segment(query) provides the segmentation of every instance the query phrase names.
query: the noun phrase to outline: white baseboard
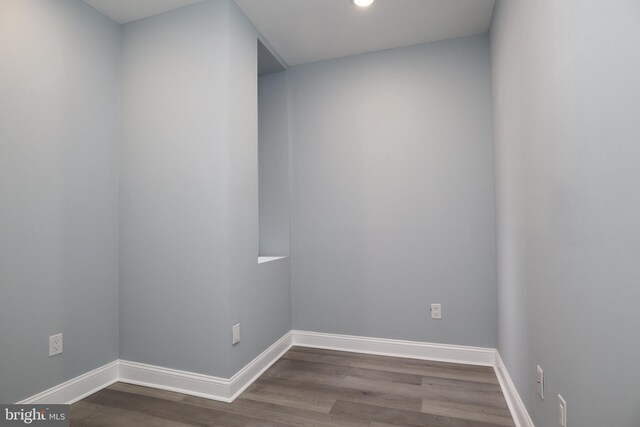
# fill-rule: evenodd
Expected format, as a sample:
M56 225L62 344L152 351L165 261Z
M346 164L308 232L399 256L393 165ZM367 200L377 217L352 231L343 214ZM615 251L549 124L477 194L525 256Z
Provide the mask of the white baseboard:
M53 404L58 403L71 404L112 384L118 381L118 371L119 361L117 360L108 364L74 378L61 384L18 402L20 404Z
M516 427L535 427L531 418L508 372L498 351L496 353L496 359L494 369L502 390L515 423L516 423Z
M450 345L377 338L299 331L292 331L294 345L306 347L320 348L353 352L399 357L464 364L487 366L494 366L496 350L489 348Z
M120 362L120 372L118 381L126 383L149 387L185 394L226 402L229 402L229 380L217 377L134 362L122 360Z
M292 333L291 330L233 376L230 380L229 388L230 402L236 399L241 393L258 379L262 374L285 354L292 347Z
M231 402L286 352L290 349L293 335L289 332L282 337L238 372L232 377L228 379L172 369L123 360L117 360L87 373L16 403L21 404L72 404L116 382L122 382L171 391L226 402Z
M236 397L256 380L259 376L282 356L291 346L291 333L289 332L258 356L232 377L228 379L166 368L127 361L120 361L120 368L119 381L127 383L156 388L210 399L225 402L232 402Z
M294 345L319 348L439 361L488 366L493 366L495 362L495 349L447 345L385 339L331 334L291 330L229 379L123 360L118 360L24 400L18 403L73 403L117 381L171 391L226 402L231 402Z
M352 352L493 367L517 427L535 427L511 379L499 354L495 349L365 337L291 330L229 379L155 366L123 360L117 360L17 403L24 404L73 403L118 381L176 392L226 402L231 402L248 387L287 351L293 346L320 348Z

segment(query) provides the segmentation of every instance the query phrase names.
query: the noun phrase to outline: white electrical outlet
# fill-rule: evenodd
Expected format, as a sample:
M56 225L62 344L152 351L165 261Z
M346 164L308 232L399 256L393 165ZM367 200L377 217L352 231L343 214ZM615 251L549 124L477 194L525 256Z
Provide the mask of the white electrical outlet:
M62 353L63 351L63 335L61 332L60 334L54 335L49 337L49 356L51 356Z
M439 320L442 319L442 315L441 304L431 304L431 318Z
M544 400L544 378L543 369L538 364L536 372L536 385L537 393L540 397L540 398Z
M232 341L232 345L234 345L240 342L240 324L238 323L234 325L233 324L232 331L233 338Z
M559 426L562 427L567 427L567 404L563 397L560 395L558 395L559 403Z

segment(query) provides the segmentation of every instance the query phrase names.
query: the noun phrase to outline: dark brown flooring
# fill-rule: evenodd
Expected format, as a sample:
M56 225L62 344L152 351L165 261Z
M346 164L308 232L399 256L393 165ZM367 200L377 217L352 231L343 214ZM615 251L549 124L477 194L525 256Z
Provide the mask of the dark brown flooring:
M121 383L117 383L76 403L71 406L71 426L222 426L226 427L321 426L364 426L369 427L402 426L467 427L514 426L512 419L492 368L434 362L315 349L295 347L288 352L232 403L228 404L191 396Z

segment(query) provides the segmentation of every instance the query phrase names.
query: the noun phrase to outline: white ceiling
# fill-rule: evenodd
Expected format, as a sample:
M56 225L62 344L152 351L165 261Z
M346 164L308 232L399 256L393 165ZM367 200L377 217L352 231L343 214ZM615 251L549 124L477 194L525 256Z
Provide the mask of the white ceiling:
M269 43L288 65L295 65L379 50L483 33L488 30L495 0L377 0L369 8L359 8L353 5L352 0L234 0L264 36ZM203 0L83 0L119 23L126 23L198 2Z
M358 8L349 0L234 0L287 64L295 65L379 50L483 33L488 30L495 0L377 0L369 8Z
M174 9L202 1L203 0L83 0L87 3L117 22L122 24L165 12Z

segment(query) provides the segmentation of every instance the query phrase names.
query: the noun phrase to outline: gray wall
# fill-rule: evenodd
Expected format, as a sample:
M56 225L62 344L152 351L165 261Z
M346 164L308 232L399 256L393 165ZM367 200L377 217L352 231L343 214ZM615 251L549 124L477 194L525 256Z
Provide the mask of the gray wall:
M537 426L557 426L557 394L561 393L568 403L569 426L592 427L609 426L630 427L640 425L639 358L640 280L640 199L638 195L640 144L640 116L637 104L640 97L640 2L633 0L612 1L542 0L534 2L498 1L491 33L492 46L494 117L498 185L500 330L499 349ZM545 370L546 398L543 402L535 396L535 364L541 364Z
M123 26L122 137L120 155L120 348L122 359L208 374L225 373L230 359L227 343L228 293L226 265L230 256L225 250L228 237L226 226L227 166L225 162L228 112L225 108L227 68L227 3L222 1L207 1Z
M225 377L232 374L290 329L289 267L286 261L263 267L258 264L257 33L231 0L210 0L126 25L123 34L123 133L121 153L120 242L120 303L121 357L128 360ZM231 349L231 326L239 321L241 325L241 343Z
M258 83L259 123L259 228L260 240L259 251L260 255L281 256L289 255L290 225L290 174L289 121L287 75L284 71L272 74L261 76Z
M16 402L118 358L117 232L117 161L120 27L80 0L2 0L0 7L0 402ZM48 357L48 336L60 332L64 333L64 353Z
M229 239L227 251L229 255L228 273L230 302L230 320L226 326L228 333L224 344L230 345L231 337L231 325L237 322L241 323L241 342L231 348L230 375L236 372L291 329L290 265L287 259L257 265L259 231L258 200L258 123L257 32L233 1L229 1L229 78L227 82L229 94L229 133L227 159L228 187L227 203Z
M489 44L487 36L477 36L391 50L290 68L293 163L292 270L293 325L295 329L455 344L495 347L497 325L494 196ZM443 304L443 321L430 321L430 303Z

